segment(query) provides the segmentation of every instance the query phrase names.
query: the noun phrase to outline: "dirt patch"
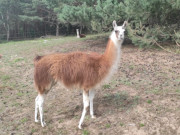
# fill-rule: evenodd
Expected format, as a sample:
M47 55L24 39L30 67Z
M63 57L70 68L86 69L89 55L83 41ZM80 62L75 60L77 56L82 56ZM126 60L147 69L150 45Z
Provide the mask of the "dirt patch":
M111 134L116 135L171 135L180 134L180 111L179 107L180 91L180 56L157 50L142 50L132 46L124 44L122 48L122 56L118 71L112 79L110 83L103 87L96 89L96 95L94 103L95 113L98 117L95 119L91 119L88 113L83 125L84 130L80 130L77 128L82 110L82 95L81 91L75 90L71 91L63 88L59 85L57 85L47 94L45 101L45 118L47 125L44 129L41 127L40 123L34 123L34 100L37 94L33 85L33 61L34 53L27 52L27 53L12 55L9 54L10 59L6 56L1 59L0 78L1 83L0 90L0 135L13 134L31 134L35 135L44 134L81 135L107 135ZM53 46L42 50L40 54L47 54L57 52L67 52L80 50L83 51L95 51L101 53L103 53L105 49L107 40L101 38L98 40L93 40L89 39L85 41L80 41Z

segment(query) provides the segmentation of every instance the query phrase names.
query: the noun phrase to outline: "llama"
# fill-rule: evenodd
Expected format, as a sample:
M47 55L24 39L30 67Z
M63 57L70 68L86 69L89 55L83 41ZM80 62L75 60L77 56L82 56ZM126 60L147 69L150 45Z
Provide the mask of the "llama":
M112 75L115 69L117 69L119 58L120 60L120 51L122 43L124 39L124 33L127 22L125 21L122 26L117 26L116 21L113 21L113 27L114 29L111 34L105 51L102 55L94 52L89 53L83 52L59 53L42 56L37 56L34 60L34 79L35 87L38 91L38 95L35 100L35 122L38 122L38 110L39 108L41 126L44 127L46 124L43 117L43 108L45 93L46 95L51 88L56 82L60 82L65 88L72 89L76 88L77 89L83 90L83 109L81 117L79 123L78 128L82 130L82 124L87 111L90 104L90 114L92 118L95 118L93 107L93 101L95 93L94 92L94 88L99 85Z
M79 33L79 29L76 29L77 37L78 38L83 38L87 36L85 34L81 34Z

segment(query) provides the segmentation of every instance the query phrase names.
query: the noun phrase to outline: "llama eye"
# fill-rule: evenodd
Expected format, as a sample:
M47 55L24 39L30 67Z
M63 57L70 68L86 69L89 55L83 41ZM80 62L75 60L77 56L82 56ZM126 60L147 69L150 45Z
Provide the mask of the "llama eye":
M117 30L115 30L115 33L118 34L120 32Z

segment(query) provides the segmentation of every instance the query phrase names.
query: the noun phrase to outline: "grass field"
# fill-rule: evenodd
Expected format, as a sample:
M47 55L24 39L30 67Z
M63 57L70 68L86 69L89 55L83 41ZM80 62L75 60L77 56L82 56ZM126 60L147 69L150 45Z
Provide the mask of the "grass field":
M122 55L120 64L117 72L111 80L109 84L105 84L96 90L95 103L94 101L96 119L91 119L88 112L83 125L83 130L79 130L77 127L82 111L82 95L81 91L75 90L72 91L64 89L61 85L57 85L47 94L45 101L45 118L47 125L44 129L40 124L34 122L34 101L37 94L33 82L33 58L37 55L43 55L56 52L85 51L94 51L100 53L104 52L106 45L108 34L102 34L100 35L91 35L84 39L78 39L75 37L65 37L41 39L37 39L25 41L7 42L9 43L0 44L0 54L4 55L0 61L0 135L14 134L21 135L107 135L176 135L180 135L180 54L172 54L156 48L148 49L140 49L129 44L124 43L122 49Z

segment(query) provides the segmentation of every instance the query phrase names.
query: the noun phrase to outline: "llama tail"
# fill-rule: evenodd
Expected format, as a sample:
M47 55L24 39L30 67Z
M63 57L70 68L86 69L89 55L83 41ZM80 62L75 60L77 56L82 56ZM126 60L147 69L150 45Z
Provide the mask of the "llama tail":
M35 64L44 56L41 56L37 55L34 59L34 64Z

